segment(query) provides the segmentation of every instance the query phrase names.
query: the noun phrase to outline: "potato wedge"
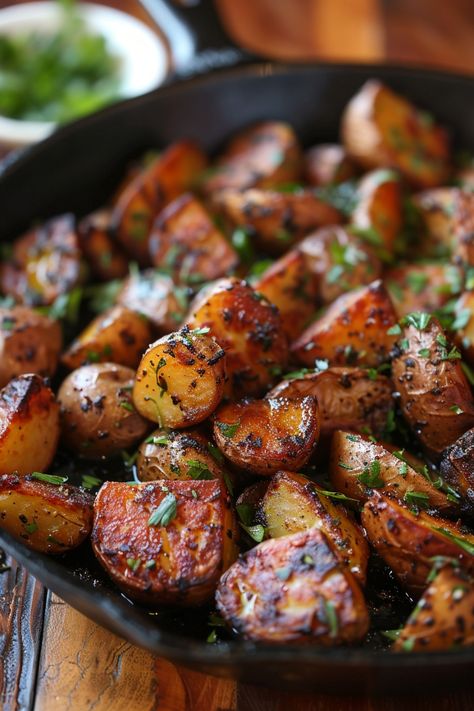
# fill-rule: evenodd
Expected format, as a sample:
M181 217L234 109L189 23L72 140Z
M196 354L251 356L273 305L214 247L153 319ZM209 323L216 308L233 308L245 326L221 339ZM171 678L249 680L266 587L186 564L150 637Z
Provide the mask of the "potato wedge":
M97 495L94 507L94 520L92 543L96 557L115 583L130 597L150 605L170 604L188 606L199 605L211 599L220 576L237 557L236 539L237 532L227 492L220 480L206 481L173 481L167 480L144 483L133 486L124 483L106 482Z
M230 627L254 642L333 645L355 642L363 638L368 629L369 619L364 597L354 577L338 559L325 535L315 527L309 530L263 542L240 557L221 578L216 595L217 609Z
M348 156L346 151L342 145L338 144L319 144L307 150L304 156L304 174L305 178L310 185L317 186L322 186L338 184L346 181L356 176L358 172L357 167Z
M436 488L426 475L412 467L408 458L404 456L404 450L395 451L395 455L382 445L362 436L338 430L334 433L331 446L330 477L332 485L340 492L361 502L366 502L374 489L388 494L416 509L435 509L444 515L455 514L458 509L455 501L450 500L441 488Z
M112 456L133 446L145 436L150 428L150 423L139 415L132 403L131 393L134 382L135 372L127 367L111 363L83 365L68 375L61 385L58 394L61 411L62 440L70 449L83 457L92 459Z
M367 542L360 527L342 506L338 505L318 486L305 476L293 472L279 471L271 480L263 496L259 509L259 519L264 526L267 538L277 538L315 527L321 530L336 549L341 560L345 563L361 585L365 584L369 551Z
M0 527L35 551L51 554L61 554L80 545L89 535L92 529L93 507L93 496L79 488L59 483L62 478L58 476L58 485L46 482L36 477L44 477L41 472L32 476L21 476L8 474L0 475Z
M223 396L226 374L226 359L225 352L205 328L192 330L186 327L179 331L168 335L151 344L143 356L138 369L133 390L133 400L136 408L141 415L162 427L179 429L193 426L204 420L215 410Z
M87 363L112 362L132 368L137 366L143 353L152 339L151 327L146 317L136 312L119 305L115 305L95 318L73 342L63 355L61 361L68 369L73 370Z
M369 430L376 436L381 436L385 429L388 415L393 407L393 384L388 377L359 368L343 367L331 367L325 370L306 374L284 380L276 386L268 393L267 397L282 397L291 398L309 396L315 397L318 403L321 427L321 439L328 439L338 428L361 432Z
M159 215L155 221L150 235L149 248L153 264L159 268L169 269L176 283L197 284L225 276L238 265L238 255L219 229L215 225L211 216L199 201L187 192L169 204Z
M440 570L423 594L415 608L400 632L392 648L395 651L429 651L453 649L474 644L474 587L472 578L461 569L448 564Z
M400 394L400 404L403 415L417 436L430 457L437 459L445 448L451 444L468 429L474 426L474 402L469 384L461 368L459 352L449 344L439 322L426 314L420 313L407 316L407 326L403 328L399 351L392 361L392 374L394 383Z
M278 310L264 298L253 290L246 282L234 278L220 280L198 294L191 308L191 314L187 321L190 329L209 327L211 333L226 353L228 380L226 394L234 394L239 397L243 395L259 395L275 382L276 377L288 360L288 346Z
M281 469L297 470L307 463L318 440L320 426L317 402L312 396L297 399L277 398L261 400L247 400L222 405L215 414L213 426L214 436L218 447L232 463L248 472L268 476Z
M19 376L10 381L0 392L0 472L7 474L29 474L34 471L47 471L55 455L59 438L59 406L55 399L54 394L39 375L28 374Z
M341 120L341 132L343 144L349 156L365 168L396 167L412 184L424 187L442 185L449 176L450 149L447 132L433 121L431 116L415 107L407 100L394 92L378 80L372 79L365 83L347 105Z
M111 216L110 210L104 209L95 212L82 219L78 226L78 234L80 247L95 277L103 281L122 278L126 276L128 271L128 258L116 242L114 233L110 226Z
M43 315L28 307L22 306L16 306L10 309L0 307L0 387L4 387L12 378L28 373L35 373L42 376L53 376L56 370L62 346L62 337L61 328L58 322Z
M437 262L431 263L408 264L397 266L385 272L384 283L390 295L396 312L399 318L415 311L425 311L430 313L440 308L454 296L460 292L462 287L462 274L460 269L455 265Z
M329 306L325 313L305 330L303 334L291 344L290 351L300 364L312 367L316 359L325 359L332 365L356 365L377 366L389 359L390 352L397 338L386 333L396 322L396 315L390 299L381 281L376 281L369 285L341 296Z
M462 435L451 445L443 452L440 464L440 470L441 474L447 483L460 493L461 497L460 506L462 514L468 518L474 520L474 429L470 429Z
M240 191L254 186L264 189L299 180L301 172L302 157L298 140L291 126L283 122L267 121L255 125L233 136L223 153L202 183L202 190L207 196L229 189Z
M465 533L459 525L424 512L414 513L408 508L387 495L374 491L371 497L364 506L362 513L362 523L367 533L369 542L383 559L391 568L402 584L414 593L420 593L426 588L428 576L433 566L433 558L442 556L456 560L468 572L474 571L474 535Z

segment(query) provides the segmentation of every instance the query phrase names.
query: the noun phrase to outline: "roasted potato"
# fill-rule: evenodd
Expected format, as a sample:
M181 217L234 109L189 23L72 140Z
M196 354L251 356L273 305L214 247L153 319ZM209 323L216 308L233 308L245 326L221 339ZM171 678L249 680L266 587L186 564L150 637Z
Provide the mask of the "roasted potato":
M386 270L384 277L384 282L392 300L397 316L401 318L412 312L423 311L430 313L440 308L445 304L455 295L459 293L462 287L462 276L461 271L457 266L445 263L433 262L434 263L405 264Z
M454 331L453 335L453 339L462 352L465 359L470 365L474 365L474 291L464 291L459 297L455 303L454 310L454 315L455 319L452 326Z
M453 257L454 261L467 267L474 267L474 193L470 191L464 191L460 190L456 195L455 203L454 224L454 250Z
M454 248L455 242L455 223L454 218L459 190L451 187L441 187L423 191L413 196L412 201L421 221L421 238L416 246L418 254L427 257L445 257L450 255Z
M451 486L461 495L460 506L462 513L467 517L474 520L474 429L470 429L462 435L451 445L443 452L440 464L440 471L447 484Z
M128 270L128 259L115 240L115 236L110 226L111 212L107 208L95 212L82 219L78 226L78 234L80 247L92 272L99 280L106 281L126 277Z
M269 302L275 305L279 310L282 322L282 326L288 339L292 340L300 335L314 314L317 301L317 289L316 278L308 269L305 256L297 249L289 252L267 269L253 284L254 289L265 296Z
M337 550L339 556L359 582L364 586L369 555L368 545L360 527L342 506L338 506L323 490L308 478L293 472L279 471L271 480L263 496L259 509L259 519L265 527L266 537L277 538L315 527L321 530Z
M364 506L362 513L362 523L367 533L369 542L383 559L391 568L402 584L414 593L420 593L426 588L428 575L433 566L433 558L442 556L453 559L469 572L474 572L474 535L464 532L460 526L442 518L434 516L422 511L416 514L396 500L375 490L371 497Z
M241 191L254 186L264 189L299 180L301 173L302 161L301 150L296 136L292 128L286 123L274 121L267 121L255 125L237 134L232 138L216 164L202 182L201 186L204 193L210 195L229 189Z
M132 368L137 366L143 353L152 339L151 325L145 316L120 305L115 305L95 318L73 342L63 355L61 361L68 369L72 370L88 363L107 362L113 362Z
M345 429L362 432L368 430L376 436L381 436L385 429L388 415L393 406L392 392L394 388L390 379L373 371L349 367L330 367L328 369L291 378L284 380L268 393L268 398L279 397L291 398L309 396L315 397L318 403L321 427L321 439L328 439L337 429Z
M339 560L323 532L315 528L263 542L240 557L221 578L216 595L217 609L230 627L254 642L277 643L318 644L326 646L355 642L363 638L369 627L369 618L364 598L360 588L354 577Z
M276 398L261 400L247 400L222 405L215 414L213 428L215 440L219 448L233 464L247 471L265 476L269 476L280 469L297 470L307 463L318 440L320 426L317 402L314 397L304 397L290 400L286 398Z
M192 187L201 173L207 167L207 158L198 146L190 141L181 141L171 145L148 164L130 182L129 180L115 200L111 218L111 226L126 251L145 266L150 265L149 238L154 219L164 206Z
M99 458L116 454L122 450L127 449L145 436L151 425L136 412L132 402L131 395L135 374L133 370L123 366L111 363L84 365L68 375L60 387L58 397L61 408L62 439L69 448L86 458Z
M306 329L302 335L291 344L290 351L299 363L312 367L316 359L325 359L332 365L355 365L378 366L387 360L396 338L387 332L396 322L397 318L391 301L381 281L376 281L369 285L343 295L330 305L325 313Z
M4 387L12 378L28 373L35 373L42 376L53 376L56 370L62 346L62 337L61 328L58 322L43 315L28 307L22 306L16 306L10 309L0 307L0 387Z
M362 436L338 430L334 433L331 447L330 476L331 482L337 490L351 498L364 502L368 499L374 489L388 494L416 509L435 509L444 514L454 514L458 509L455 496L448 498L445 492L435 487L423 473L412 467L408 458L404 456L404 450L395 450L395 455L382 445Z
M81 544L91 532L93 513L93 497L83 490L73 486L65 485L63 477L50 477L39 472L29 476L19 476L15 474L0 475L0 527L32 549L41 553L58 554L63 553ZM56 479L57 485L48 482Z
M181 429L195 425L207 418L216 408L223 396L226 374L226 358L224 350L208 332L207 328L191 330L187 326L180 331L170 334L151 344L143 356L138 369L133 390L133 401L139 413L161 427Z
M275 382L275 379L285 366L288 358L288 349L287 340L282 327L281 318L276 307L254 291L246 282L234 278L220 280L198 294L191 308L191 314L187 321L190 329L209 327L211 333L226 353L228 380L226 394L245 395L259 395Z
M292 193L254 189L250 189L243 192L226 191L217 198L217 207L233 226L243 227L250 232L254 241L264 250L273 254L282 254L308 233L321 226L336 224L342 222L342 217L336 209L315 195L313 191L302 189Z
M29 474L34 471L47 471L55 455L59 438L59 406L55 399L54 394L39 375L27 374L12 379L0 392L0 472L6 474Z
M391 90L378 80L372 79L365 83L347 105L341 120L341 137L348 156L367 169L393 167L398 169L412 184L423 187L432 187L443 184L449 176L450 148L446 131L435 123L431 116L415 107L404 98Z
M461 367L459 351L450 345L438 321L425 313L416 313L407 317L407 325L403 328L398 353L392 361L392 375L395 386L400 394L400 404L403 415L417 436L430 457L437 459L445 448L451 444L468 429L474 426L474 402L470 387Z
M235 559L237 554L236 541L237 531L225 486L219 480L205 481L166 481L149 482L132 486L125 483L106 482L97 495L94 507L94 520L92 543L96 557L115 583L130 597L151 605L167 604L191 606L202 604L211 598L220 576Z
M472 578L461 569L448 563L441 569L425 591L398 636L392 648L396 651L422 651L447 650L474 644L474 587Z
M344 228L339 226L333 226L320 229L305 238L297 247L305 256L307 267L312 275L316 278L318 299L324 304L328 304L346 292L365 284L369 284L381 276L382 272L381 262L367 245Z
M132 273L124 282L117 296L117 303L128 309L145 315L158 335L165 335L176 329L182 322L187 312L189 304L188 288L176 286L170 276L158 272L152 269L141 272Z
M357 167L349 157L343 146L339 144L321 144L312 147L305 152L304 159L304 174L305 178L310 185L317 186L321 186L332 185L344 182L356 176L358 172Z

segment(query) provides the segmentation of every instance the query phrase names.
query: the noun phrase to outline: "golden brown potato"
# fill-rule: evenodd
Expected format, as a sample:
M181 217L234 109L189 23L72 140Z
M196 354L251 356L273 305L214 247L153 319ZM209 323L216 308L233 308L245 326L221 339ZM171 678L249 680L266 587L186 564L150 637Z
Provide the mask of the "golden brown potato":
M186 315L189 303L188 289L176 286L171 278L152 269L141 272L132 273L124 282L122 287L117 296L117 303L128 309L145 315L158 335L165 335L176 329L181 323Z
M262 498L259 510L259 519L263 523L267 538L277 538L315 527L321 530L336 549L339 556L360 583L365 584L369 551L367 542L360 527L342 506L338 506L323 490L308 478L293 472L280 471L271 480Z
M120 305L115 305L95 318L73 342L63 355L61 361L68 369L72 370L88 363L113 362L132 368L137 366L143 353L152 339L152 331L148 320L145 316Z
M298 245L298 249L304 254L309 271L313 274L317 281L318 296L320 301L325 304L329 304L342 294L364 284L369 284L382 275L382 264L372 250L362 241L340 226L331 226L319 230L308 236Z
M286 398L276 398L261 400L246 400L222 405L215 414L213 429L216 442L219 448L231 462L247 471L266 476L273 474L280 469L297 470L307 463L318 440L320 426L317 402L312 396L290 400Z
M66 478L49 476L39 472L30 476L0 475L0 527L32 549L42 553L59 554L76 547L82 543L90 533L92 528L93 496L77 487L65 485ZM58 484L48 483L55 480Z
M454 250L453 257L454 261L468 267L474 267L474 193L470 191L464 191L460 190L456 195L455 203L454 224Z
M218 199L218 206L233 226L243 227L251 233L253 238L262 249L273 254L282 254L307 234L318 227L340 223L343 219L336 209L316 196L312 191L302 189L292 193L265 190L251 189L243 192L227 191L221 194Z
M332 367L318 372L305 374L291 379L284 380L269 392L267 397L282 397L291 398L309 396L315 397L318 403L321 423L321 439L330 437L336 430L341 429L363 432L368 430L376 436L381 436L385 429L388 415L393 407L392 393L394 388L391 380L375 371L349 367Z
M127 275L128 269L128 259L115 241L115 236L110 226L111 216L110 210L102 209L90 214L81 221L78 226L78 234L80 247L95 277L104 281L121 278Z
M291 535L265 541L241 556L221 578L216 595L217 609L230 627L254 642L277 643L318 644L326 646L355 642L363 638L368 629L369 619L364 597L356 580L334 553L328 540L320 530L314 528Z
M421 239L417 250L422 256L435 257L443 257L448 255L453 251L455 241L454 232L454 217L456 210L457 196L460 190L450 187L442 187L424 191L413 196L412 201L421 219Z
M226 394L234 393L238 397L245 395L259 395L275 382L275 378L286 364L288 357L288 349L287 340L281 324L281 318L276 307L254 291L246 282L234 278L220 280L200 292L191 306L191 315L188 319L188 325L192 328L209 327L211 333L226 353L228 380Z
M435 262L433 263L407 264L394 267L386 272L384 276L384 282L392 300L396 312L399 318L415 311L425 311L430 313L440 308L462 289L462 275L460 269L454 265Z
M187 192L169 204L159 215L154 223L150 237L149 246L152 262L156 267L169 270L177 283L197 284L225 276L238 265L238 255L214 223L211 216L199 201Z
M277 185L296 181L300 178L302 158L298 140L292 128L286 123L274 121L267 121L255 125L233 136L223 153L202 184L202 188L205 194L210 195L225 190L231 189L240 191L254 186L264 189L272 188Z
M27 374L12 379L0 392L0 472L6 474L29 474L34 471L47 471L56 453L59 436L59 407L51 390L39 375Z
M133 390L133 401L139 413L164 428L186 428L202 422L215 410L223 396L226 373L226 358L224 350L208 332L207 328L191 330L187 326L178 332L170 334L151 344L143 356L138 369Z
M304 156L304 172L305 178L310 185L317 186L322 186L338 184L346 181L357 175L358 169L348 156L343 146L338 144L319 144L307 150Z
M396 316L390 299L381 281L377 281L367 286L343 295L330 305L325 313L306 329L304 333L291 345L290 351L299 363L312 367L316 359L325 359L332 365L356 365L377 366L388 360L391 349L397 339L387 332L396 322Z
M457 498L452 496L448 498L445 492L435 487L423 472L415 469L404 455L404 450L395 451L395 455L382 445L362 436L340 430L334 433L331 449L330 472L331 483L338 491L358 501L365 502L374 489L389 494L399 500L404 501L415 510L433 508L444 514L454 514L457 510Z
M12 261L2 264L0 271L0 284L2 292L13 296L17 302L35 306L52 304L58 296L69 292L82 281L84 275L77 235L75 229L74 216L66 214L50 220L19 238L14 245Z
M461 569L447 563L438 573L423 594L415 608L400 632L392 648L396 651L423 651L448 650L474 644L474 587L472 578Z
M411 183L424 187L442 185L449 176L450 148L446 131L434 122L430 115L418 109L403 97L395 93L378 80L372 79L365 83L347 105L342 117L341 124L342 141L350 157L368 169L387 166L397 168Z
M83 366L69 374L63 382L58 393L61 411L62 439L69 448L86 458L99 458L116 454L122 450L127 449L145 436L151 425L136 412L132 402L131 395L135 374L132 369L112 363L102 363Z
M443 452L440 464L440 471L447 484L453 487L461 495L460 506L462 513L470 519L474 519L474 429L470 429L462 435L449 447Z
M202 604L211 598L221 573L227 569L237 555L236 540L237 532L226 488L219 480L207 481L173 481L168 480L144 483L132 486L125 483L105 482L95 500L92 540L93 549L99 561L113 580L128 596L151 605L167 604L191 606Z
M402 413L426 450L432 458L438 458L442 451L451 444L468 429L474 426L474 402L470 387L461 367L459 350L449 344L438 321L424 313L416 313L406 317L408 325L403 328L398 353L392 361L392 373L394 384L400 394L400 402Z
M10 309L0 307L0 387L4 386L13 378L26 373L35 373L42 376L53 376L56 370L62 346L62 337L61 328L58 322L45 316L30 308L22 306L16 306Z
M317 301L317 290L316 279L307 266L305 256L296 248L278 260L263 273L253 284L254 289L263 295L279 309L283 328L288 338L292 340L300 335L314 314Z
M118 239L128 253L145 266L150 263L148 244L150 233L154 219L165 205L193 186L201 172L206 168L207 158L198 146L190 141L181 141L171 145L148 164L130 181L125 185L114 203L111 220L111 226L115 230Z

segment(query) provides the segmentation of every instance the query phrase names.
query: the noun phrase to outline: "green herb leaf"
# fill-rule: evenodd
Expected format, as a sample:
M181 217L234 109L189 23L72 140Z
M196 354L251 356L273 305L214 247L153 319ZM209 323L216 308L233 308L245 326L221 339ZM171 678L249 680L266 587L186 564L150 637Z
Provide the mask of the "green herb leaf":
M140 558L134 559L136 558L127 558L126 563L127 561L127 566L133 571L131 572L136 572L140 566L142 562Z
M216 421L217 426L223 435L224 437L232 439L236 433L240 426L240 421L231 424L222 422Z
M431 526L433 530L440 533L451 541L457 545L462 549L474 557L474 544L462 537L454 534L450 531L442 527Z
M177 516L177 500L174 494L170 492L163 499L159 505L151 514L148 521L148 526L165 527Z
M37 480L47 483L55 485L60 485L64 484L68 481L68 477L53 475L48 474L40 472L32 472L31 477Z
M375 460L370 463L369 467L364 470L357 478L359 482L370 488L380 488L385 486L385 481L381 478L380 473L381 468L379 460Z
M217 446L210 442L207 443L207 448L212 457L220 464L224 462L224 457L220 450L219 450Z
M325 618L325 622L328 624L329 630L329 636L332 638L338 637L337 636L339 628L339 623L336 609L334 603L330 600L324 598L323 601Z
M197 480L211 480L216 478L211 472L205 463L198 460L188 460L187 464L188 470L188 474L192 479Z
M431 320L431 315L425 312L413 312L406 315L402 320L403 325L410 325L414 327L420 331L424 331L428 326Z
M428 494L414 490L410 490L405 492L404 500L411 506L418 508L428 508L430 503Z

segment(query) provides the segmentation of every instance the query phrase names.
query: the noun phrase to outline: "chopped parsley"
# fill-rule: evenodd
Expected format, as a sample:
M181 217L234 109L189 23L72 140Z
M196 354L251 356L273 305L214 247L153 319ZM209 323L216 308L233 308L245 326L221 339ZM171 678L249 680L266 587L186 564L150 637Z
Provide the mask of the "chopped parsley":
M159 505L151 514L148 521L148 526L165 527L177 516L177 499L173 493L169 492L163 499Z

